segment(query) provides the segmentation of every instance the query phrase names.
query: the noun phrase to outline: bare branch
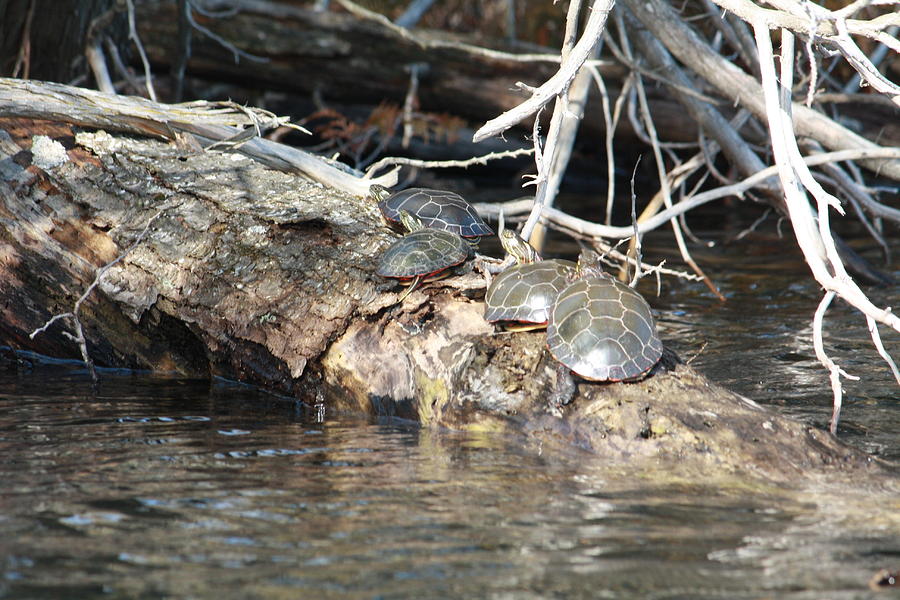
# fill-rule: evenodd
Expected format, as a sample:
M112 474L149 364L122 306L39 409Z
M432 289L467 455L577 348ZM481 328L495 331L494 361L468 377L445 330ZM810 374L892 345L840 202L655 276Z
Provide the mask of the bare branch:
M589 56L603 31L613 0L594 0L590 16L580 39L575 45L567 59L562 63L558 72L537 89L532 97L516 107L489 121L476 131L472 140L477 142L502 132L532 115L540 108L566 89Z

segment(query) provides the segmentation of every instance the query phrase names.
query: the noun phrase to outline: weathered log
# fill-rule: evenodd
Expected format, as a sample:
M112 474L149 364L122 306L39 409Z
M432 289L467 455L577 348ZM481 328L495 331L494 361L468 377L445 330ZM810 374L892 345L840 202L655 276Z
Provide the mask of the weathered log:
M69 323L58 322L32 339L29 335L55 314L68 311L96 276L98 268L118 258L83 304L81 313L92 358L100 364L176 372L197 376L218 375L305 397L324 390L330 409L407 417L432 426L523 433L537 444L575 443L609 460L643 462L670 461L699 474L756 474L773 481L788 481L811 471L882 472L878 462L817 430L775 414L715 386L669 355L652 376L636 384L577 384L573 403L559 411L549 408L545 399L555 384L555 370L538 333L496 334L483 320L478 277L472 273L432 284L395 306L398 292L373 274L378 253L395 236L382 228L375 207L360 198L339 194L295 176L266 169L240 154L186 153L175 144L97 132L77 133L69 127L48 122L4 119L0 121L0 343L56 356L79 356L76 346L62 333ZM57 167L31 145L37 132L67 146Z
M273 2L243 1L235 14L203 21L203 25L244 52L264 58L267 62L253 62L245 58L236 61L233 53L215 41L200 35L194 37L187 73L192 76L296 93L300 97L320 96L325 102L377 104L386 100L402 104L409 88L409 65L426 64L428 70L421 75L418 90L419 110L431 113L445 112L467 119L476 126L519 104L525 97L515 84L539 85L558 69L558 56L549 53L529 60L516 58L517 49L507 52L480 49L461 37L418 30L406 34L381 22L343 13L308 10ZM176 61L177 20L174 3L149 3L138 6L138 26L149 56L160 71ZM650 98L657 127L673 141L696 141L696 127L676 101L658 94ZM584 135L601 140L604 122L599 101L590 103L582 126ZM611 96L615 99L626 69L609 63L599 69L607 77ZM621 121L617 134L622 143L637 140L627 120Z

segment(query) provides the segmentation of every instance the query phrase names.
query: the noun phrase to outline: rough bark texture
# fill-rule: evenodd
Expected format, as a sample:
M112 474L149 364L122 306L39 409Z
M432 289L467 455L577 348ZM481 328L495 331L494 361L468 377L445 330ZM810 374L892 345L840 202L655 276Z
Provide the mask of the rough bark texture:
M92 356L102 364L173 370L187 374L215 374L292 391L308 364L349 321L389 304L391 297L377 294L371 273L373 256L390 238L377 227L377 211L362 200L340 196L306 180L264 168L238 154L199 154L184 156L172 145L99 133L81 134L77 140L91 149L72 148L69 162L45 172L30 164L30 136L36 132L47 132L72 146L74 134L66 128L5 120L2 127L12 135L2 144L9 168L4 171L3 198L2 334L6 341L53 355L73 355L74 348L57 325L31 342L26 336L55 313L68 311L94 278L95 271L132 244L156 213L147 236L124 260L112 267L84 306ZM158 349L150 342L154 337L166 340Z
M811 471L882 472L876 463L823 433L774 414L713 385L669 355L653 375L640 383L606 385L578 383L573 402L557 412L546 405L557 373L539 333L497 334L483 321L479 279L473 272L430 284L396 307L397 291L373 275L378 252L394 237L381 226L375 206L291 175L265 169L243 156L228 154L183 154L175 144L97 132L79 133L52 123L5 119L0 128L0 343L57 356L78 356L76 346L62 334L68 323L58 323L32 340L28 335L55 314L66 312L94 279L97 269L138 244L107 271L81 310L92 357L101 364L205 376L218 375L300 395L327 389L331 409L410 418L428 425L528 435L537 444L574 443L612 461L667 461L700 474L751 473L773 481L788 481ZM46 157L32 153L32 136L39 132L67 145L67 162L55 167L36 167Z

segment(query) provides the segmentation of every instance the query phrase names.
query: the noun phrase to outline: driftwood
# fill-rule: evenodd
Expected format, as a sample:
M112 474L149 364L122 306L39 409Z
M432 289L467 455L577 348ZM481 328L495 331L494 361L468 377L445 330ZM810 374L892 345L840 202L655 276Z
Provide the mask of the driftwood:
M242 0L236 13L203 22L204 26L243 51L266 60L258 63L243 57L238 61L223 45L200 34L194 37L187 71L193 76L294 93L300 99L318 96L326 103L375 105L386 100L402 105L409 87L411 65L426 66L419 80L417 99L421 112L454 114L477 125L517 105L528 95L515 84L537 85L558 70L559 57L543 48L523 54L522 48L485 49L460 37L398 28L376 13L363 15L303 9L274 2ZM177 16L175 3L149 3L138 6L138 28L151 60L161 72L177 61ZM651 100L655 118L672 140L695 141L696 127L674 100L657 94ZM585 134L602 140L604 121L599 102L589 103L582 128ZM610 93L614 99L627 70L605 61L597 67L609 80ZM622 121L618 133L624 142L637 140L629 124Z
M220 376L263 386L311 401L324 398L329 409L405 417L435 426L524 434L537 444L575 443L611 460L657 462L662 458L698 474L754 474L776 482L793 480L809 471L882 472L877 462L818 431L775 414L715 386L670 355L651 377L637 384L577 384L573 403L556 412L544 400L555 383L555 369L544 351L540 334L496 334L483 320L479 278L472 273L429 285L396 307L399 291L373 274L379 252L395 236L381 227L375 207L359 197L339 193L297 176L267 169L238 153L190 152L177 144L98 131L79 132L58 123L7 118L0 120L0 232L2 244L0 267L0 343L61 357L79 356L69 320L60 320L32 336L56 314L66 312L96 282L79 310L88 350L97 364L175 372L193 376Z

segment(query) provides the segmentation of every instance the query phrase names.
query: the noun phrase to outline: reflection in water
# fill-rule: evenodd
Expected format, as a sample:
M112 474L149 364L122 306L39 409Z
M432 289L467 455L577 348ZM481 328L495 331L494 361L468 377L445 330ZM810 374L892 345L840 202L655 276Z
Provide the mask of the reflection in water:
M0 598L549 598L853 598L861 596L872 573L897 561L900 525L887 519L867 529L839 522L823 523L822 501L786 490L738 489L706 483L660 484L650 474L628 472L577 452L533 453L514 440L344 419L317 422L292 402L270 398L245 388L135 376L107 376L94 396L85 376L55 369L26 376L0 377L0 482ZM900 515L900 506L879 505Z
M825 430L831 415L832 394L827 371L817 359L813 347L812 317L823 294L819 285L813 281L791 240L763 239L747 240L730 248L720 269L708 271L729 298L725 304L719 303L701 287L671 282L660 298L647 294L652 305L660 312L660 336L684 358L694 357L692 365L719 384ZM846 371L861 378L859 382L843 379L844 396L839 435L845 441L890 460L900 461L900 389L890 370L873 347L863 315L840 301L833 303L825 318L824 339L827 353ZM890 306L896 302L896 287L865 287L866 293L876 306ZM896 360L900 360L900 336L884 327L880 329L885 348ZM769 257L750 256L761 247L768 248ZM891 275L900 282L900 270Z

